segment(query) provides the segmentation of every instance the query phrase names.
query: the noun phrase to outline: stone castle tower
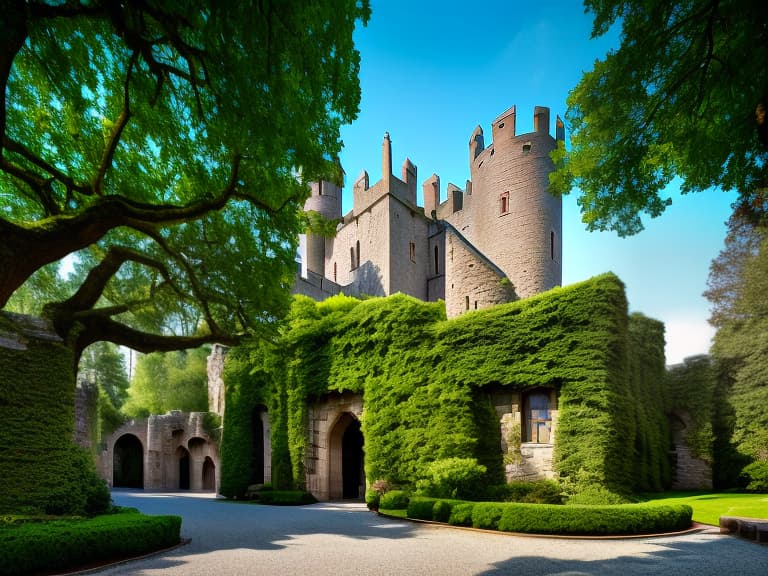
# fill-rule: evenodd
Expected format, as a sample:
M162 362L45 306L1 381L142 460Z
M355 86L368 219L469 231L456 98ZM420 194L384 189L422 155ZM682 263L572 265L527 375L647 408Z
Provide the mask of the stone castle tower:
M382 296L402 292L427 301L445 300L449 318L467 311L527 297L562 284L562 202L548 192L548 175L554 168L549 154L564 137L563 121L556 119L556 138L550 136L549 108L535 107L533 133L519 135L515 133L516 110L513 106L492 122L492 141L486 148L481 126L474 129L469 144L470 179L463 188L448 183L446 200L441 201L440 179L435 173L422 184L424 207L417 206L417 168L408 158L402 163L400 179L393 174L390 134L385 134L382 146L382 179L370 187L367 172L363 171L353 184L353 210L341 217L341 188L328 182L314 183L304 209L318 212L328 219L340 221L335 237L329 238L308 234L301 240L302 270L293 291L321 299L341 291L351 295L365 294Z

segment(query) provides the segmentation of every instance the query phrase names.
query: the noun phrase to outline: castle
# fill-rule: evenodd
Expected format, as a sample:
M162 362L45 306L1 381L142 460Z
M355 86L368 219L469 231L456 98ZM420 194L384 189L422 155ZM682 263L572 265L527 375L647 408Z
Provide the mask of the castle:
M514 106L492 121L492 142L486 148L482 127L475 128L469 142L470 178L463 189L448 183L446 200L441 202L440 178L434 174L422 183L423 207L417 205L417 168L408 158L403 162L400 179L393 174L390 135L385 133L382 148L382 179L371 187L365 170L353 183L353 209L342 217L342 190L330 182L314 182L304 210L315 211L330 221L340 221L334 238L309 233L300 238L301 272L293 291L321 300L334 294L385 296L399 292L427 301L444 300L448 317L534 295L562 284L562 200L548 193L548 177L554 166L549 154L565 136L562 119L556 118L556 138L550 135L550 109L537 106L534 110L534 132L516 135L516 110Z

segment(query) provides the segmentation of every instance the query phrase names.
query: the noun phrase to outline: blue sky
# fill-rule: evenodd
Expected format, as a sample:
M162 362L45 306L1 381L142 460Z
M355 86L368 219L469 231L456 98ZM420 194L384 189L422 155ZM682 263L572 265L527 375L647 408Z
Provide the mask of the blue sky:
M534 105L547 106L551 108L553 133L555 115L565 116L567 95L593 63L619 44L618 30L597 40L590 40L592 20L577 0L527 2L487 0L481 3L384 0L372 0L373 15L367 27L358 29L354 37L362 56L361 73L362 98L358 120L341 131L345 146L340 160L347 174L344 192L344 213L351 209L353 181L362 170L367 170L372 184L381 178L381 143L385 131L391 133L394 173L407 156L417 166L419 183L435 173L440 176L443 195L450 181L463 188L469 175L468 141L475 126L482 125L488 145L491 121L514 104L517 108L517 133L532 132ZM563 200L563 284L571 284L610 270L625 282L631 309L666 322L667 363L675 363L690 355L707 352L713 332L707 322L709 307L703 296L710 262L722 248L732 196L714 191L682 197L674 187L668 191L674 202L659 219L644 218L646 229L634 237L622 239L612 232L586 232L576 203L577 189Z

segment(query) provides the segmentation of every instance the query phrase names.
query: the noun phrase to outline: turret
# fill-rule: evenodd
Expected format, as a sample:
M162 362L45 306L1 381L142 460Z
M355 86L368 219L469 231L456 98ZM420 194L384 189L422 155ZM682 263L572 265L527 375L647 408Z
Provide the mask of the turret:
M311 193L305 204L305 211L315 211L328 220L337 220L341 218L341 208L342 192L339 186L327 181L310 183ZM306 238L306 266L309 271L323 274L325 269L325 237L317 234L307 233Z
M424 181L422 185L424 209L425 216L431 219L436 217L436 212L440 202L440 177L433 173L430 178Z

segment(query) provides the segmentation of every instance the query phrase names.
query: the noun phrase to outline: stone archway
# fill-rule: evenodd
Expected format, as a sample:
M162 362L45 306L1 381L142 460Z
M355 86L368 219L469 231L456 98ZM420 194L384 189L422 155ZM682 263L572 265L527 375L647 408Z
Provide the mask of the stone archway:
M190 490L190 455L188 450L180 445L176 452L178 464L178 488L181 490Z
M113 452L113 480L112 485L117 487L144 488L144 451L140 440L134 434L124 434L115 442Z
M203 463L202 474L202 489L206 491L212 492L216 490L215 479L215 465L212 459L207 455Z
M363 499L365 487L364 466L364 455L363 451L364 441L359 420L351 413L345 412L339 418L331 430L329 437L329 495L331 499Z

